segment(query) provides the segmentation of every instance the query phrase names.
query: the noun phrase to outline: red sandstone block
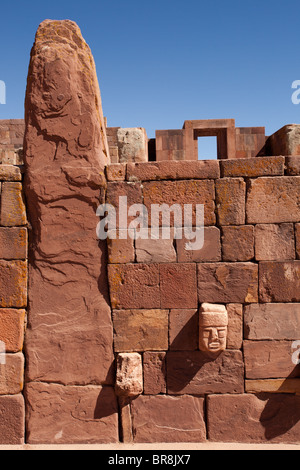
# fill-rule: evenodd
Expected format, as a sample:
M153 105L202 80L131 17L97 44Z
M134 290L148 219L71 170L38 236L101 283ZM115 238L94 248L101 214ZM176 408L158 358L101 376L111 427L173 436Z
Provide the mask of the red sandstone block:
M203 247L199 250L187 250L186 244L190 242L194 244L196 240L196 235L194 240L187 240L184 235L184 231L182 238L176 240L176 245L178 257L178 262L196 262L221 261L221 253L220 230L216 227L204 227L204 243ZM193 229L194 232L197 229Z
M24 358L23 354L19 352L15 354L5 354L5 364L0 364L0 395L15 395L21 392L23 388L24 372Z
M241 225L245 224L245 206L246 188L246 184L242 178L224 178L216 181L216 201L218 213L219 225Z
M192 204L193 213L192 220L187 219L185 225L196 226L196 222L195 213L197 204L204 204L204 221L205 225L214 225L215 221L215 205L214 201L215 197L214 182L210 180L187 180L185 181L154 181L144 183L143 187L144 203L148 209L148 213L151 214L152 210L151 205L156 204L160 205L165 204L171 206L174 204L178 204L181 206L183 215L183 204ZM171 214L171 225L173 225L173 214Z
M123 309L142 308L147 309L160 308L159 266L156 264L138 264L128 264L118 265L114 264L108 265L108 278L110 290L110 295L112 308Z
M155 351L168 350L168 310L152 309L132 309L130 310L114 310L113 315L114 337L114 348L115 352L124 352Z
M300 259L300 224L296 224L295 227L296 246L296 250L297 258Z
M0 396L0 445L19 445L24 443L25 435L25 407L23 395L19 394L20 395L8 396Z
M170 239L151 239L150 228L149 231L149 239L140 239L140 238L135 241L136 255L136 259L138 263L158 263L175 262L177 261L177 257L173 242L173 235L170 235Z
M23 261L0 261L0 307L7 308L7 307L22 308L27 305L27 262Z
M295 259L295 251L294 228L293 223L283 223L281 224L257 224L255 227L255 256L258 261L264 260L268 261L277 260L291 260Z
M114 443L118 442L118 406L113 387L90 386L65 386L57 384L52 384L33 382L26 385L25 392L27 404L27 443L32 444L85 444Z
M273 302L300 302L300 261L281 262L271 261L269 262L260 262L259 273L259 289L260 301L264 303Z
M152 442L156 443L161 442L204 442L206 439L206 432L204 414L204 398L189 396L174 397L165 395L161 395L149 396L141 395L131 402L134 442Z
M299 377L300 371L300 365L295 366L292 360L293 349L292 348L292 341L252 341L244 340L244 355L246 378L249 379L285 378Z
M159 264L160 280L161 308L197 308L198 303L197 300L197 288L196 269L196 265L187 263L173 264L166 264Z
M274 157L261 157L241 159L225 160L220 160L221 173L222 177L248 177L271 176L279 176L284 175L284 171L285 157L281 156Z
M206 302L215 303L250 303L258 301L258 265L251 263L203 263L198 265L198 299L200 303Z
M133 239L129 236L128 231L124 229L123 234L125 238L125 234L127 239L115 239L107 238L108 256L108 261L110 264L133 263L135 260L135 256L134 243Z
M228 324L227 345L227 349L241 349L243 342L243 304L229 304L226 306L228 314L228 319L229 323Z
M0 167L0 181L18 182L22 181L22 176L21 171L19 167L13 165L9 165L1 164Z
M252 224L269 223L300 222L300 176L282 176L280 177L266 178L264 177L250 180L247 196L246 213L247 211L247 223Z
M204 161L164 161L140 163L127 163L127 181L143 181L160 180L209 179L215 179L220 177L219 161L215 160L210 160Z
M25 310L9 309L0 309L0 340L4 343L6 352L17 352L22 350L24 337L25 323Z
M207 405L208 437L210 441L219 442L235 442L264 443L269 442L294 443L298 444L300 440L300 422L299 418L300 402L300 396L277 394L261 394L257 396L250 394L243 394L241 395L211 395L207 397Z
M116 210L117 219L116 222L117 227L126 229L131 221L137 217L128 217L128 224L126 225L126 222L120 224L119 215L119 196L127 196L127 208L134 204L142 204L142 192L140 184L135 183L121 182L109 182L107 186L106 202L112 205Z
M27 256L27 229L25 228L14 227L10 228L6 227L0 227L0 259L10 260L14 260L21 259L25 260Z
M292 156L290 157L286 157L286 174L290 176L295 176L300 175L300 156Z
M166 393L166 363L165 365L166 353L164 352L152 352L148 351L144 353L143 358L144 385L144 395L157 395L162 393Z
M25 206L22 194L22 183L16 182L2 182L1 203L1 225L6 226L19 226L24 225L27 223Z
M222 245L223 261L250 261L254 256L254 226L243 226L226 226L222 227Z
M167 353L167 389L169 394L190 394L194 395L198 394L219 393L242 393L244 390L244 367L242 351L225 351L212 361L201 351L188 351L174 352L172 351Z
M126 173L126 164L122 163L118 164L112 164L107 166L106 169L106 173L107 179L109 182L118 181L125 181Z
M169 350L194 350L198 349L199 340L198 317L198 309L171 309L169 317Z

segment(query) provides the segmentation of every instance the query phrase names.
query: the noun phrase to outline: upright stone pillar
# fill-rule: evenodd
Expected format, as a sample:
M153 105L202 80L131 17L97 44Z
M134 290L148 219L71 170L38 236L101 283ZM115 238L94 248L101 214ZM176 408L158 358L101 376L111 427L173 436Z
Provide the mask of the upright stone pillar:
M110 162L99 89L92 55L77 25L70 21L47 21L40 24L31 54L25 104L26 126L24 148L26 170L25 189L31 229L29 263L29 306L26 339L26 373L27 427L28 443L97 442L112 442L118 440L117 408L113 385L113 335L106 274L106 243L97 241L96 227L99 220L96 216L97 206L101 203L105 187L104 166Z

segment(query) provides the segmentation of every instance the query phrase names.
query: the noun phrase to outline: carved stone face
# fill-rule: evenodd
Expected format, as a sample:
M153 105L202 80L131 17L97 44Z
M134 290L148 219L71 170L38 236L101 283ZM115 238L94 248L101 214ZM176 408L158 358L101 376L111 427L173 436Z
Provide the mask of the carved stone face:
M202 304L200 309L199 328L199 349L202 351L207 353L212 356L218 355L218 354L226 349L228 317L225 306L208 304Z

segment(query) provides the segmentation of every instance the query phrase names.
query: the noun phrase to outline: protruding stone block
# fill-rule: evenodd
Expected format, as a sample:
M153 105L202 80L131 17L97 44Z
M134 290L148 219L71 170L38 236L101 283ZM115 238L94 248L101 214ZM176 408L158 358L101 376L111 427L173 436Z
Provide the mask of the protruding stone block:
M117 371L116 374L116 379L115 390L117 395L131 397L135 397L143 393L143 375L142 356L137 353L119 353L117 357L116 364Z
M199 310L199 349L207 354L211 357L216 357L218 354L226 349L227 339L228 316L226 308L224 305L216 305L205 303L203 303Z
M148 162L148 140L147 135L145 129L141 128L119 128L117 131L118 153L120 163L129 162Z

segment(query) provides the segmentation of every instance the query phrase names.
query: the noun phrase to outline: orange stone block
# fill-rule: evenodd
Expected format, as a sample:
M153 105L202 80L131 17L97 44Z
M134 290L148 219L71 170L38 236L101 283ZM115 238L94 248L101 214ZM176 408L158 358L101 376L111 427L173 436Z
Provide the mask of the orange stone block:
M6 261L0 260L0 307L7 308L7 307L22 308L26 306L27 302L27 262L23 261Z
M4 343L6 352L17 352L22 350L24 337L25 319L25 315L26 313L24 309L20 310L14 309L0 309L0 340Z
M27 221L26 216L26 210L22 194L22 183L16 182L5 182L2 184L1 205L1 224L5 226L18 226L25 225Z

